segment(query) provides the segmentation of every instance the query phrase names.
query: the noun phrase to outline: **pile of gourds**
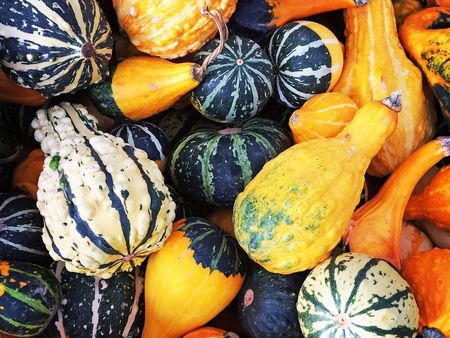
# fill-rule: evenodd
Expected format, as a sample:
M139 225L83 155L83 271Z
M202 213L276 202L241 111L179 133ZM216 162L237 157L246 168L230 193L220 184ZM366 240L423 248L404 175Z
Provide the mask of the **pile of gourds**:
M450 154L450 2L446 0L315 0L159 0L62 0L0 0L0 337L64 338L69 337L155 338L246 337L450 337L450 166L444 161Z

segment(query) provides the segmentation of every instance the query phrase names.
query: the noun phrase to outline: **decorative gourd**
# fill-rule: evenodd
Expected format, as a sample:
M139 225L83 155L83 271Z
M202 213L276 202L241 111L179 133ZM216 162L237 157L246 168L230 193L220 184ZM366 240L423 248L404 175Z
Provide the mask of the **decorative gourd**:
M171 231L171 224L175 214L175 205L172 201L162 175L155 162L148 159L145 152L125 144L123 140L98 130L95 118L82 106L65 102L45 110L39 110L33 124L36 139L41 142L41 147L46 155L43 172L40 174L37 206L45 220L43 239L53 259L65 261L68 271L109 278L116 271L128 271L142 263L146 256L160 248Z
M311 140L293 146L268 162L237 198L234 205L233 221L236 238L252 260L261 265L270 272L288 274L312 268L328 257L343 235L353 212L360 199L360 195L364 185L364 174L372 158L395 128L397 117L397 112L400 108L400 100L397 93L381 102L369 103L359 110L352 121L335 138Z
M300 289L297 306L299 320L302 332L306 338L313 337L363 337L367 338L388 337L416 337L419 318L418 306L408 285L395 270L387 262L361 254L346 253L339 256L328 259L315 268L308 276Z
M167 109L185 94L189 92L199 84L202 78L200 66L194 63L175 63L155 57L143 56L136 56L127 59L110 68L110 76L103 82L89 87L89 94L100 113L114 119L122 119L139 120L147 118Z
M191 0L163 0L156 3L145 0L139 0L131 2L127 0L113 0L120 26L127 34L131 41L140 51L167 59L177 58L198 50L208 41L215 36L217 29L216 23L203 14L206 6L212 11L219 10L226 23L235 9L237 0L209 0L208 2Z
M7 192L0 192L0 257L5 260L11 260L27 262L45 266L49 263L50 259L49 255L42 240L43 219L36 207L36 202L23 194Z
M115 273L110 279L106 280L96 277L92 277L67 271L63 262L59 262L52 267L61 285L63 302L54 318L42 335L43 338L79 337L116 338L140 338L144 323L144 273L137 268L132 272Z
M402 275L410 285L415 298L419 306L420 318L419 320L420 328L425 338L450 336L450 305L449 301L450 297L450 250L436 248L430 251L418 253L412 256L405 261L402 269ZM426 334L433 329L438 331L439 334L431 335Z
M237 297L238 311L239 320L250 338L268 338L272 337L295 338L302 338L296 310L296 306L299 290L307 274L301 273L286 275L273 274L265 270L256 264L252 264L248 270L247 276L243 286Z
M246 257L234 239L214 225L201 218L193 217L181 220L174 224L174 230L161 250L150 256L147 266L145 280L145 311L146 319L142 338L177 338L208 322L229 304L237 294L243 283L246 270Z
M398 38L393 7L391 0L370 0L367 5L357 9L351 9L345 10L345 16L347 36L346 45L346 55L343 72L333 91L344 93L354 100L359 107L374 100L379 100L395 90L402 90L402 108L396 130L390 137L372 162L368 174L376 176L384 176L390 174L420 146L429 140L434 133L435 116L434 107L424 94L420 70L407 58Z
M350 251L362 253L388 261L399 270L401 266L400 245L400 239L402 228L402 219L406 206L414 188L422 176L434 165L443 158L450 155L450 137L441 137L428 143L417 150L403 163L392 174L375 197L354 212L350 222L350 230L347 240L350 246Z
M403 222L400 240L400 254L402 262L412 255L417 254L415 253L431 250L434 246L430 239L427 236L427 235L414 225L407 222Z
M175 189L169 185L166 186L168 187L172 200L175 202L176 206L176 215L174 220L178 220L189 217L193 216L198 213L197 212L193 204L188 201L179 195Z
M238 338L240 337L236 334L232 332L227 332L221 329L210 327L203 327L198 329L197 329L183 336L183 338Z
M365 5L369 0L338 0L334 1L318 0L314 1L304 0L286 0L282 1L270 0L240 0L237 4L236 9L230 19L229 26L232 33L241 36L245 36L254 40L259 41L273 32L276 28L280 27L290 21L307 17L316 14L346 8Z
M39 108L35 107L31 107L4 103L0 103L0 124L4 124L14 136L18 138L18 143L26 145L32 149L39 147L38 143L34 140L34 130L31 126L31 122L35 117L36 110Z
M409 220L426 220L446 230L450 230L450 166L445 166L435 175L425 188L425 189L418 194L412 195L406 207L404 215L404 219Z
M448 59L450 52L450 8L438 7L431 7L423 10L408 17L404 24L400 29L399 33L400 39L405 49L412 58L424 73L441 105L444 116L450 124L450 66Z
M38 92L30 89L26 88L20 86L12 80L7 77L0 68L0 102L5 102L24 105L31 106L38 106L46 103L47 100Z
M191 102L202 115L216 122L229 123L245 121L259 113L267 103L273 92L275 77L273 67L267 54L260 46L250 39L232 36L225 42L225 48L207 68L202 83L191 92ZM201 64L220 44L220 40L213 40L204 46L194 57L195 62Z
M443 229L429 222L425 221L415 221L414 223L418 225L427 235L434 244L438 247L443 248L450 249L450 231L446 230Z
M137 122L126 121L111 128L108 132L113 135L121 138L128 144L138 149L140 149L146 152L149 159L155 161L162 173L164 170L169 150L169 142L164 132L157 126L148 122L143 121Z
M48 270L35 264L13 261L6 261L0 260L0 306L1 310L0 321L0 333L22 337L29 337L37 335L44 330L49 323L55 313L60 302L60 296L61 290L58 282L54 275Z
M281 104L291 108L300 108L303 103L314 95L330 91L338 81L343 67L343 51L337 38L328 28L317 23L306 21L295 21L278 28L272 36L268 47L269 55L275 68L276 76L276 82L274 96Z
M233 237L235 238L233 223L232 218L233 214L233 210L230 206L229 208L216 208L208 214L206 215L206 219L211 222L217 225L223 230Z
M436 4L439 6L444 7L450 7L450 1L448 0L436 0Z
M414 13L419 11L425 7L427 0L393 0L394 11L396 20L397 27L399 27L403 24L407 17Z
M12 188L21 190L35 200L37 199L38 183L39 177L43 169L45 157L44 153L39 149L35 149L21 162L17 166L14 170L12 178Z
M0 53L0 63L8 75L21 86L37 90L47 97L68 93L87 88L90 84L99 82L108 75L108 64L112 54L113 41L110 26L95 0L71 0L59 1L57 7L52 0L25 0L16 1L13 6L10 1L0 0L0 7L1 16L0 25L2 33L0 37L0 46L4 46Z
M353 118L358 109L357 105L348 97L344 94L333 92L316 95L310 99L299 109L293 112L289 121L289 125L292 132L295 143L299 143L313 139L335 137Z
M291 142L287 133L279 124L267 119L256 118L234 125L233 128L201 130L195 132L185 137L174 149L169 162L169 172L174 185L182 195L193 199L224 207L233 205L235 198L261 169L265 163L275 157L282 151L290 146Z

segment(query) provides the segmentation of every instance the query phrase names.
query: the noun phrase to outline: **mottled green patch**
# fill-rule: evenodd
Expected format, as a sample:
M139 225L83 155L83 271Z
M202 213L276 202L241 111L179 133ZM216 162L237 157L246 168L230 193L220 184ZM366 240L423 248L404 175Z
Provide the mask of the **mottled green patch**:
M54 155L51 160L49 164L49 168L55 171L58 169L59 164L61 157L58 155Z

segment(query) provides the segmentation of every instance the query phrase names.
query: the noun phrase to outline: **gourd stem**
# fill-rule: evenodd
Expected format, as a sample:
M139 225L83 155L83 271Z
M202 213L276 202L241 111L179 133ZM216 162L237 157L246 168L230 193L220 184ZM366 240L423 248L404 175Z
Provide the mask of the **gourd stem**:
M207 68L217 57L222 51L229 36L229 32L226 24L220 11L220 10L216 9L216 16L209 10L206 5L206 8L201 10L202 14L208 15L214 21L218 28L220 38L219 45L211 54L206 57L202 64L201 68L201 72L200 76L202 77L206 72Z

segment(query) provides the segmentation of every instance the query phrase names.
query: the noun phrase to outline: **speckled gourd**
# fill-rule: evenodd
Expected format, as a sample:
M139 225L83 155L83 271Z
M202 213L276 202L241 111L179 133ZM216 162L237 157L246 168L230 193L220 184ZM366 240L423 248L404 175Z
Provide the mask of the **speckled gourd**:
M41 143L41 147L46 155L43 171L39 178L37 198L37 206L45 220L43 239L53 259L65 261L68 271L109 278L116 271L129 271L144 260L148 255L161 247L171 231L171 225L175 215L175 205L170 196L162 175L155 162L148 159L146 153L127 144L121 139L99 131L94 117L81 105L63 102L46 110L42 109L37 112L37 118L31 123L35 129L35 138Z

